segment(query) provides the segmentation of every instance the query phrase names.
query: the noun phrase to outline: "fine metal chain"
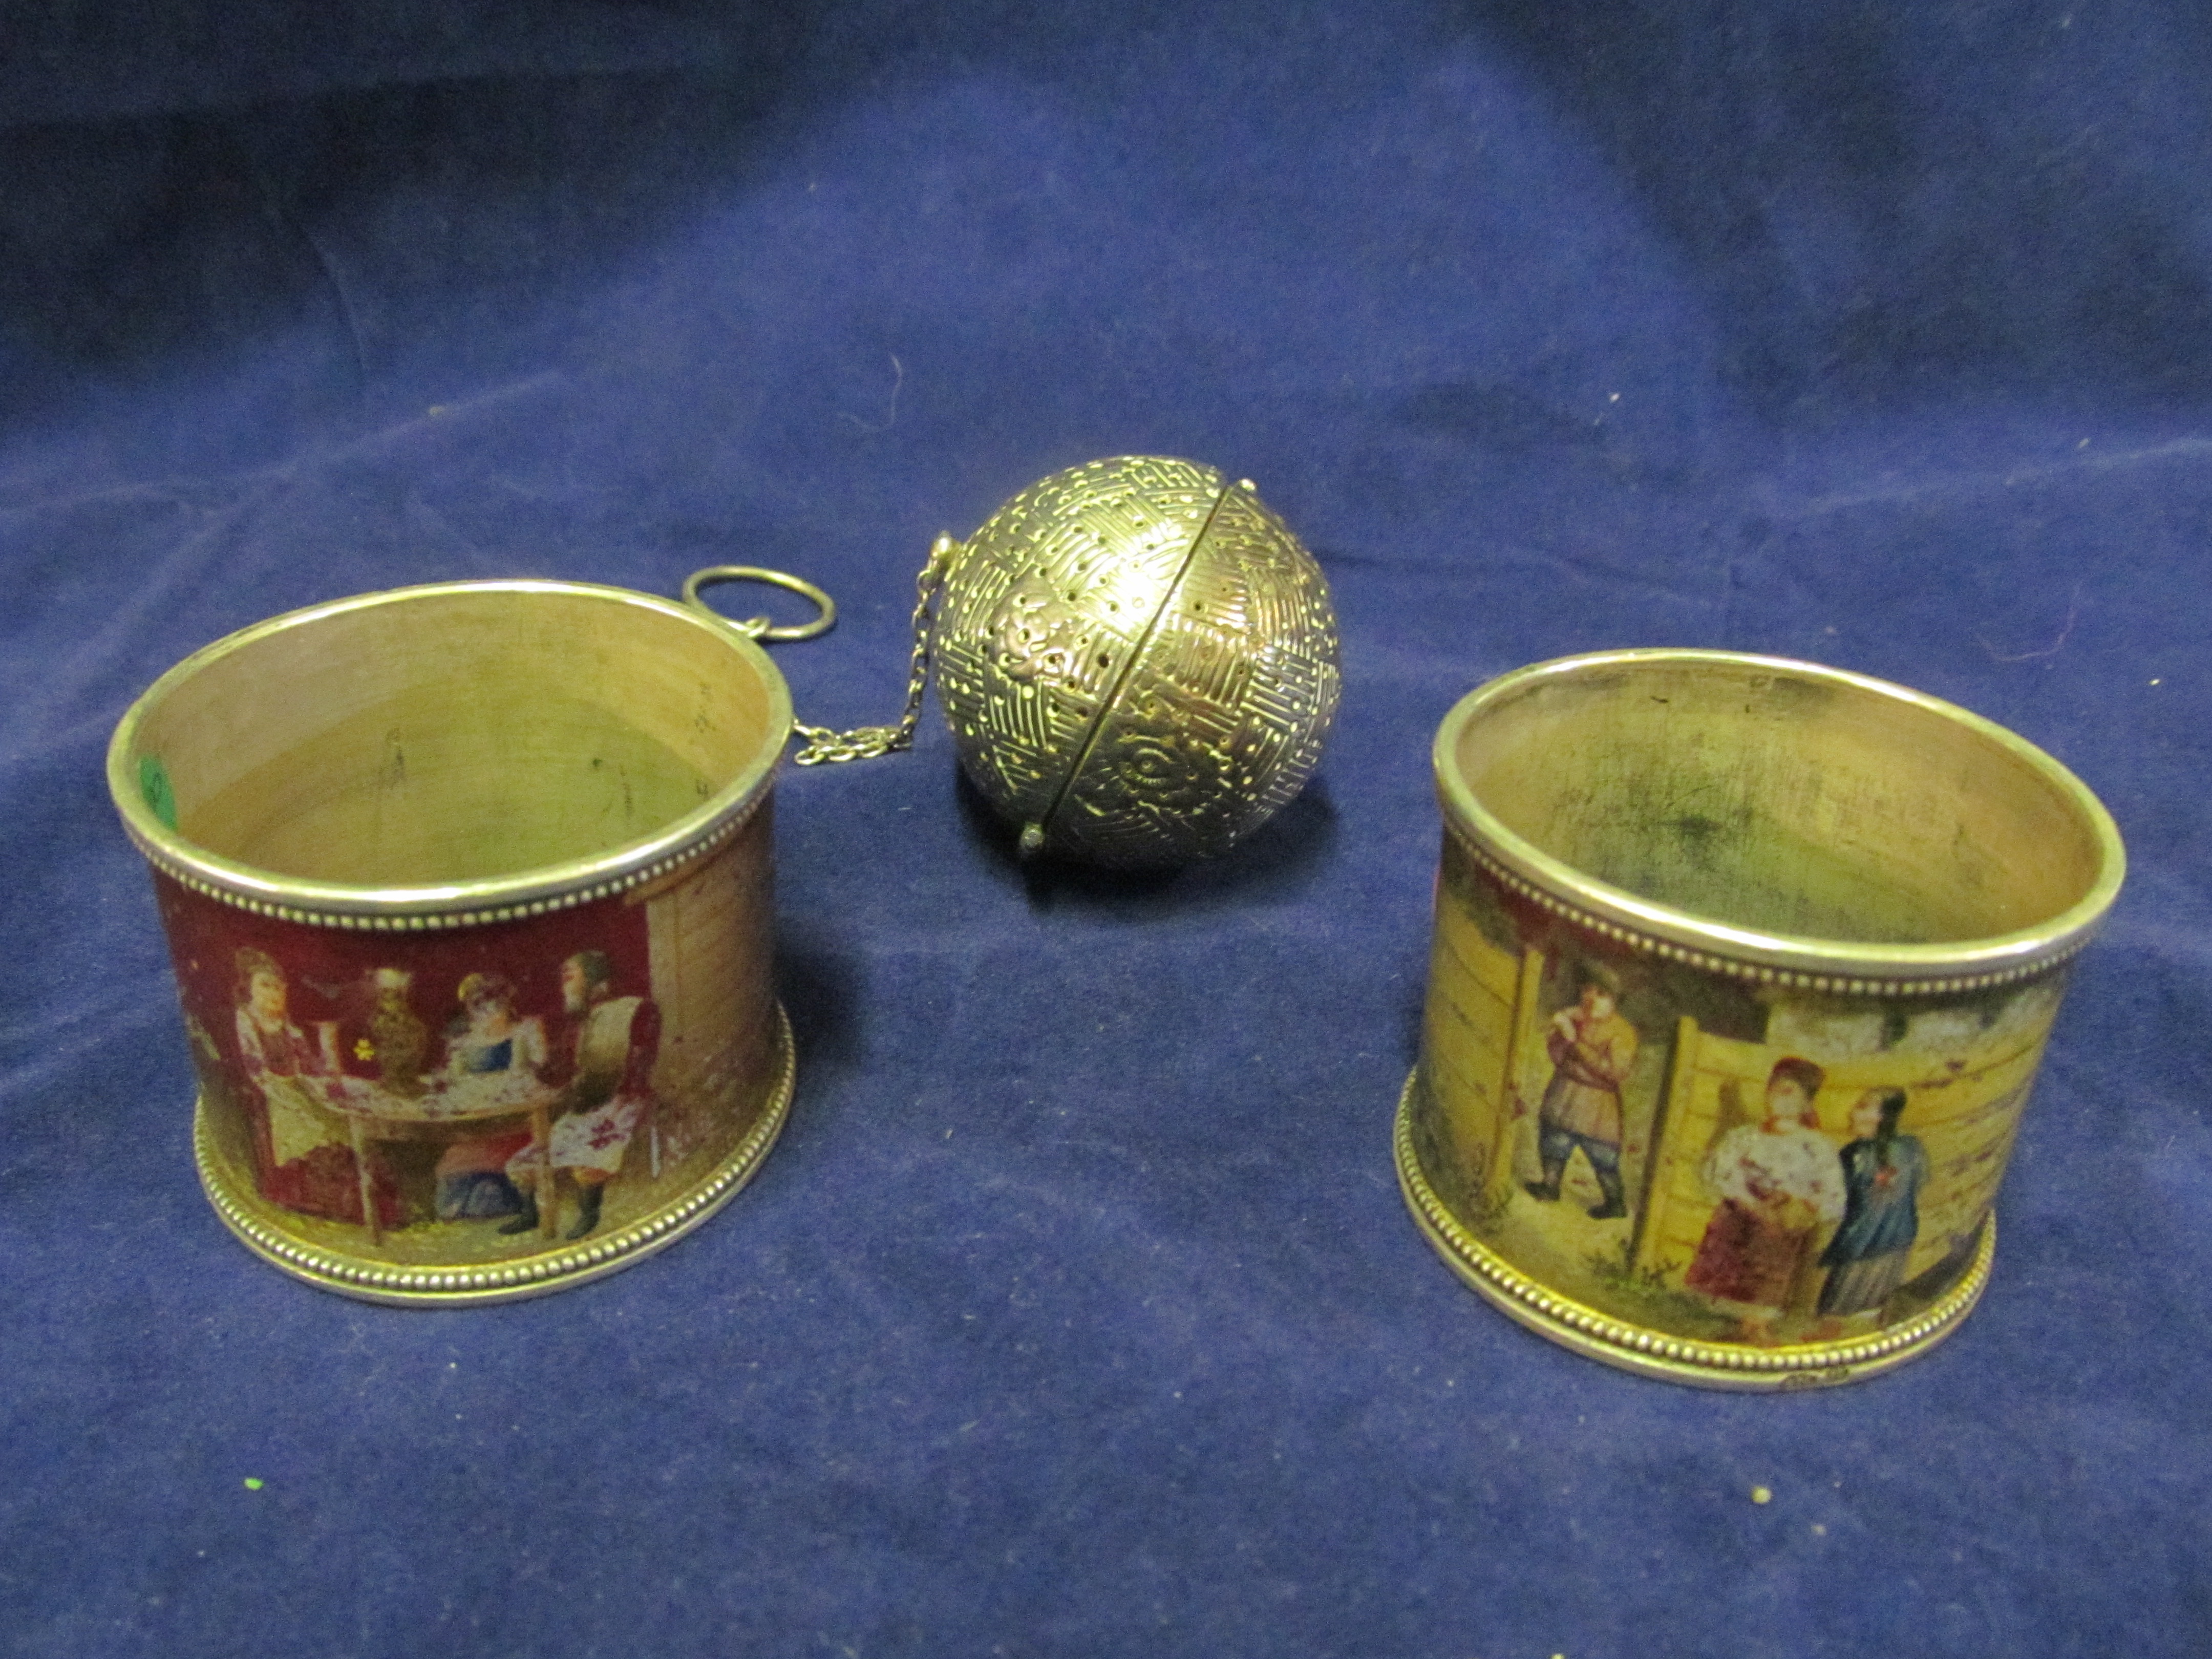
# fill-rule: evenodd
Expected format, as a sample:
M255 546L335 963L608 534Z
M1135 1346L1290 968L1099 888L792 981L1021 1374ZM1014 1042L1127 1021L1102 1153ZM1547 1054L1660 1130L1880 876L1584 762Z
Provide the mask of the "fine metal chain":
M795 765L805 766L872 758L911 748L926 693L931 656L932 612L939 592L962 549L950 535L940 535L932 545L929 559L917 579L918 600L913 616L914 641L908 695L903 714L896 724L865 726L842 732L830 728L796 723L794 730L806 744L793 757Z

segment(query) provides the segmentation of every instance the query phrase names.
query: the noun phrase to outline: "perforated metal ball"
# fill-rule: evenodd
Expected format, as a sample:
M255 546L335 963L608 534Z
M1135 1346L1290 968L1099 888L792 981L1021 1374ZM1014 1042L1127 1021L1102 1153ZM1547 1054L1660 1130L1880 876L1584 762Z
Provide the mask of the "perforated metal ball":
M1297 793L1315 767L1340 698L1339 638L1327 585L1313 557L1246 482L1184 459L1129 456L1092 462L1042 479L1006 502L957 552L944 585L933 644L939 695L967 774L999 812L1022 830L1022 847L1122 868L1170 866L1224 854Z

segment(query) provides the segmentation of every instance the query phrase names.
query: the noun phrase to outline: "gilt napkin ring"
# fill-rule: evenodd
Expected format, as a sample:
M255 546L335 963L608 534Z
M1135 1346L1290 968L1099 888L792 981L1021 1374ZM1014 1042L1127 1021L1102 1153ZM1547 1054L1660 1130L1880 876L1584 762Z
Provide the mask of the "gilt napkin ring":
M195 1141L201 1180L221 1218L258 1255L312 1284L387 1303L470 1303L525 1296L600 1276L679 1237L729 1199L761 1165L784 1119L794 1081L792 1037L771 988L770 789L793 719L784 681L747 631L672 602L617 588L532 580L410 587L330 603L266 621L208 647L161 677L123 718L108 751L109 784L130 835L150 862L200 1085Z
M2076 777L2023 739L1961 708L1876 679L1803 663L1713 652L1647 650L1582 655L1519 670L1472 692L1443 721L1433 756L1445 827L1421 1057L1401 1101L1395 1147L1404 1196L1429 1240L1465 1281L1524 1325L1607 1363L1686 1382L1748 1389L1820 1386L1875 1374L1925 1351L1958 1327L1988 1282L1996 1235L1992 1204L2069 969L2118 892L2125 859L2111 817Z

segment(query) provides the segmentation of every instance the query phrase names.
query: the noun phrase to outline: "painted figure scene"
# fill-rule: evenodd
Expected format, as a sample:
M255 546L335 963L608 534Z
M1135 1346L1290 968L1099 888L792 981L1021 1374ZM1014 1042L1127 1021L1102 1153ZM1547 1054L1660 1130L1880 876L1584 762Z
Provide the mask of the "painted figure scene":
M280 1217L286 1233L351 1255L439 1265L503 1260L605 1235L680 1195L725 1158L760 1118L775 1082L776 1021L764 966L725 961L743 930L734 908L765 900L710 871L673 890L614 899L506 926L391 937L270 923L164 883L185 1008L216 1146L231 1166L234 1193L251 1192Z
M2059 995L2056 978L1960 995L1888 1000L1813 996L1639 956L1514 898L1447 842L1415 1126L1421 1167L1438 1196L1475 1239L1527 1273L1599 1311L1642 1327L1695 1340L1774 1346L1858 1339L1932 1306L1970 1267Z

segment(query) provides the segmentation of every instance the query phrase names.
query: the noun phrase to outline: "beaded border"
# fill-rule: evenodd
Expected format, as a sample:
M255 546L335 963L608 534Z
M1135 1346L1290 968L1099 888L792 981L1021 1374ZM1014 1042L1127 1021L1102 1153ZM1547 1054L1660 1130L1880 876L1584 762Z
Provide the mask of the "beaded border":
M1954 1331L1979 1299L1990 1277L1996 1232L1994 1212L1984 1217L1973 1261L1960 1283L1925 1311L1869 1338L1769 1349L1676 1338L1610 1317L1547 1288L1475 1239L1440 1200L1419 1165L1413 1139L1412 1112L1419 1075L1416 1067L1401 1091L1394 1128L1394 1152L1402 1195L1427 1239L1463 1280L1517 1322L1583 1354L1632 1371L1698 1386L1737 1389L1793 1389L1831 1386L1875 1376L1925 1352Z
M561 890L506 904L466 910L352 912L313 910L250 896L209 878L169 856L125 823L131 840L156 870L190 890L256 915L290 923L359 931L422 932L500 923L565 910L621 894L674 873L724 847L742 830L768 799L781 761L762 780L759 788L701 838L647 865L585 887Z
M1670 941L1656 934L1608 919L1549 891L1513 870L1447 812L1447 831L1485 873L1517 896L1575 926L1632 948L1701 970L1759 983L1820 994L1881 998L1959 994L2014 983L2040 975L2067 963L2091 941L2087 932L2050 953L2026 963L1976 974L1929 978L1896 977L1876 979L1783 968L1721 956Z
M745 1185L764 1161L787 1119L795 1085L796 1048L787 1014L777 1003L777 1069L770 1097L759 1121L708 1179L678 1201L607 1237L507 1264L462 1268L422 1268L373 1264L294 1240L248 1211L229 1191L215 1152L204 1096L195 1112L194 1152L202 1187L222 1221L258 1255L290 1275L320 1288L374 1302L416 1306L463 1306L517 1299L568 1287L623 1268L668 1245L703 1223Z

